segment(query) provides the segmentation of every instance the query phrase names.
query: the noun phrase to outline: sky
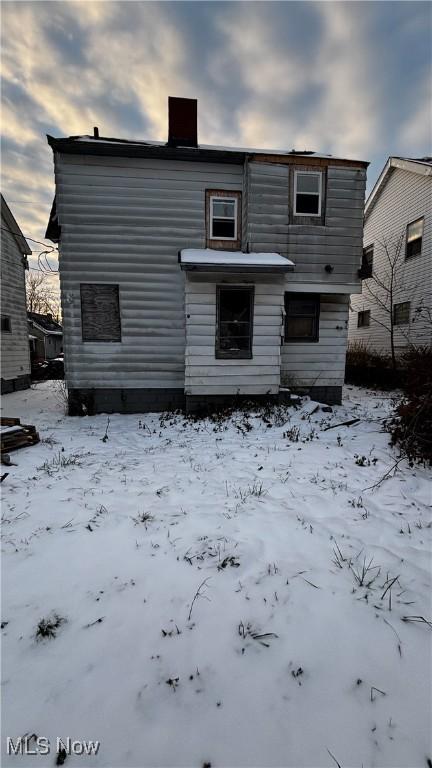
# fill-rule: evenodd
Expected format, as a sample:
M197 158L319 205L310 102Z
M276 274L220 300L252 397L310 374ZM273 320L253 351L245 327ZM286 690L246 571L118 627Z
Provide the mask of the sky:
M24 234L42 241L54 192L53 161L45 134L59 136L90 134L97 125L101 136L167 140L167 96L198 98L199 138L200 143L287 149L308 149L371 162L367 180L369 191L390 154L418 157L431 154L432 63L430 2L109 2L102 0L11 2L3 0L1 7L1 93L2 191Z

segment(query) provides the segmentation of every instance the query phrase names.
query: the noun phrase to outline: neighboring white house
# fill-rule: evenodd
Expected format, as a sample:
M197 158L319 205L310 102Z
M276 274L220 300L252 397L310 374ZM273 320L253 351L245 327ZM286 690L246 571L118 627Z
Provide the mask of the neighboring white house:
M310 392L314 398L333 403L341 401L347 338L349 295L361 290L359 271L362 255L363 215L367 163L310 152L239 149L198 145L196 100L169 98L169 142L131 141L90 136L47 139L54 152L56 195L46 236L58 243L66 378L70 413L155 410L186 405L187 409L238 396L286 396L286 387Z
M351 306L349 326L349 342L362 342L372 350L387 353L391 351L390 338L391 312L393 319L395 353L400 353L410 345L423 345L432 343L432 158L410 158L390 157L378 179L365 205L363 276L362 293L351 297ZM393 295L390 299L390 263L394 258L398 240L401 248L395 271Z
M28 312L28 318L31 354L32 359L54 359L63 352L63 334L62 327L58 322L54 320L51 314L44 314L32 312Z
M1 393L6 394L15 390L24 389L30 386L30 357L28 335L25 284L25 271L28 267L27 256L31 254L31 250L2 194L1 197Z

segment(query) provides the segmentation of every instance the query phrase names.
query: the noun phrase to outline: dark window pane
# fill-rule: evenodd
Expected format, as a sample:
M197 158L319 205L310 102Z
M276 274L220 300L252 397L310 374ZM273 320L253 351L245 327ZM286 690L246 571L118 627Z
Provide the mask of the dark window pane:
M306 295L285 293L285 341L318 341L319 335L319 317L320 299L319 295Z
M307 338L312 336L314 332L314 317L290 317L287 326L287 337L300 338Z
M219 237L226 238L235 238L235 220L227 220L214 218L212 226L212 237L216 239Z
M112 284L80 284L81 296L82 334L83 341L121 341L121 333L119 299L119 286Z
M218 305L217 309L218 319L216 353L223 353L229 356L234 356L251 357L252 345L252 310L253 290L249 288L241 289L232 289L218 288Z
M367 311L362 311L358 313L357 327L363 327L370 326L370 310L365 310Z
M410 302L404 302L394 305L393 309L393 313L394 325L398 325L409 324Z
M296 213L305 215L312 214L319 214L319 196L311 194L304 194L298 193L296 196Z
M406 247L406 257L409 258L420 254L422 249L422 239L421 237L414 240L408 241Z
M2 315L1 318L1 331L4 332L10 332L12 331L11 322L11 318L8 316Z

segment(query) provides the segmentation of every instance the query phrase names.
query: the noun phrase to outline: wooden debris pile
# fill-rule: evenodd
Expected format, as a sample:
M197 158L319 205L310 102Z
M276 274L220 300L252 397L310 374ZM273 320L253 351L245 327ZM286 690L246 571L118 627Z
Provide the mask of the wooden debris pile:
M20 423L20 419L14 418L0 417L1 455L6 454L16 449L33 445L39 442L39 435L34 425L25 425Z

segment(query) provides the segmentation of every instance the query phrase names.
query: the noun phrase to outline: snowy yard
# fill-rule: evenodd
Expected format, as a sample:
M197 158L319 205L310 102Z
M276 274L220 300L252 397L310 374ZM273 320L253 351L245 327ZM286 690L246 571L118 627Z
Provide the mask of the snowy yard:
M226 422L186 422L181 416L111 415L106 439L107 416L67 418L50 382L4 397L2 413L38 426L41 444L10 454L16 465L2 484L2 722L3 765L53 765L56 757L4 757L6 736L32 735L101 741L99 753L89 758L69 756L65 765L119 767L288 767L425 768L431 758L431 627L423 621L404 621L404 616L431 619L431 553L432 523L430 472L404 465L376 489L371 488L393 464L395 456L381 422L392 405L388 396L347 387L343 406L310 414L310 401L268 419L240 414ZM35 637L42 619L56 620L52 637ZM327 426L356 418L360 423L326 430Z

